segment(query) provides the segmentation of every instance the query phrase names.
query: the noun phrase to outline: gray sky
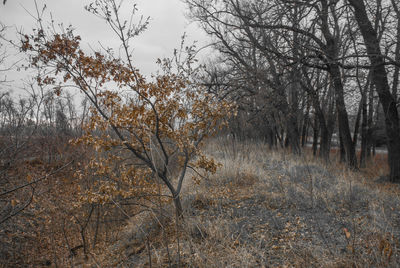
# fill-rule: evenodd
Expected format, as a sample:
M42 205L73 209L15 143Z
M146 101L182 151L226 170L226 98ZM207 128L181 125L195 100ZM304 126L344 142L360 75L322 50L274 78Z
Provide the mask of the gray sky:
M145 17L151 16L149 28L133 41L135 65L146 75L156 71L157 67L155 63L156 59L171 55L174 48L178 48L180 44L182 34L186 32L188 36L188 44L192 43L194 40L198 40L198 48L205 44L207 39L204 33L198 28L196 24L188 22L185 17L185 5L179 0L125 0L125 4L133 3L137 3L138 11L137 16L138 20L142 14ZM84 6L92 1L86 0L36 0L40 8L46 3L47 9L47 13L51 12L54 19L57 23L62 23L66 26L72 24L76 30L75 33L81 35L83 44L89 44L96 49L99 40L105 46L115 47L118 43L115 36L107 26L105 22L84 10ZM8 26L23 30L25 32L29 33L34 26L35 21L28 12L35 14L34 0L8 0L5 6L0 5L0 22ZM8 37L16 36L11 28L8 32ZM21 76L21 74L11 74L9 77Z

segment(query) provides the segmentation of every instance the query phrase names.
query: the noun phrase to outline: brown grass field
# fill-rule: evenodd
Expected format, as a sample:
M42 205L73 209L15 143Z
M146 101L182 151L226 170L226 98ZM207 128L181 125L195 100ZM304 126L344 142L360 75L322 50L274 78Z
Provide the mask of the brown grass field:
M400 185L394 185L378 179L386 173L385 155L377 155L374 160L368 163L368 167L356 172L350 171L343 165L336 162L325 164L315 159L307 153L300 157L295 157L286 152L268 150L265 144L258 142L240 142L219 138L208 142L205 151L223 165L214 175L208 175L199 182L194 174L188 175L183 196L185 218L178 226L167 216L173 209L165 206L165 216L150 213L139 218L132 218L121 231L118 241L110 248L94 257L97 263L111 267L314 267L398 267L400 262L399 242L400 226Z
M399 240L400 230L400 186L385 181L384 176L388 171L385 154L378 154L369 162L367 168L352 172L343 164L337 162L337 152L332 152L331 163L324 163L317 159L306 149L302 156L295 157L287 151L270 150L265 143L253 141L241 142L224 138L215 138L207 142L204 151L222 165L215 174L202 174L188 172L182 194L185 218L176 225L172 204L155 202L151 208L129 219L116 206L106 206L95 212L83 234L80 228L84 224L90 207L77 208L73 207L77 195L76 182L70 179L75 167L71 166L37 186L38 194L31 206L20 215L4 225L0 233L3 260L0 267L235 267L398 267L400 262ZM20 167L19 175L27 174L31 169L42 170L42 175L53 168L36 161ZM89 248L86 257L81 247L82 235L86 235ZM133 215L134 210L125 210Z

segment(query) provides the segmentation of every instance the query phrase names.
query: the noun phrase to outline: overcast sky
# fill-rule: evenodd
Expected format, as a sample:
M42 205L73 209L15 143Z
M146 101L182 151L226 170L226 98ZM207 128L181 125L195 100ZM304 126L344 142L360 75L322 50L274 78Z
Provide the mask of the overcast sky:
M137 3L138 11L137 18L139 19L141 15L151 18L149 28L140 36L136 38L133 44L134 48L135 65L146 75L155 72L157 67L155 63L156 59L171 55L174 48L178 48L180 44L180 39L183 33L186 32L190 43L197 39L199 48L206 43L207 39L204 33L193 23L189 23L185 16L185 5L179 0L125 0L125 4L133 3ZM101 41L105 46L115 47L118 43L113 34L106 25L105 22L84 10L84 6L93 1L85 0L37 0L38 6L43 7L44 3L47 7L47 12L52 14L55 21L67 25L72 24L76 30L76 34L81 35L83 44L90 44L95 48L97 45L97 41ZM28 12L35 14L34 0L8 0L6 5L0 5L0 22L8 26L19 29L29 33L34 26L35 21ZM10 28L8 32L8 37L16 34Z

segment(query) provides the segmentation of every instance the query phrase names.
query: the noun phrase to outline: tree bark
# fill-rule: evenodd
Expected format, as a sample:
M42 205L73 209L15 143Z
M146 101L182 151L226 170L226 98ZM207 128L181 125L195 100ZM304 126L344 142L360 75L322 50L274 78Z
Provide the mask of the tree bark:
M182 218L183 216L183 210L181 202L179 195L175 196L174 197L174 202L175 210L177 218Z
M368 124L367 105L367 101L366 103L367 95L366 97L367 91L367 87L363 93L361 102L362 108L362 113L361 134L361 140L360 161L360 167L365 167L366 165L367 152L368 138Z
M351 136L348 117L347 111L345 106L343 85L341 80L341 76L339 66L336 64L330 64L329 72L331 76L335 90L336 102L337 115L338 117L339 131L341 134L341 145L345 151L346 161L349 166L353 168L357 168L357 163L355 151L355 147Z
M346 154L343 142L342 134L340 128L339 131L339 140L340 156L340 162L346 162Z
M392 182L396 182L400 181L400 135L399 116L396 106L396 102L390 90L387 73L385 67L385 62L380 47L377 34L370 21L367 14L365 5L363 0L349 0L350 5L354 8L354 14L364 40L365 45L367 49L367 53L372 65L372 81L374 82L384 113L387 139L388 155L388 160L390 169L390 173L389 177Z
M397 17L396 38L395 59L396 62L400 62L400 12L399 7L395 0L391 0L392 5L395 13L396 13ZM396 65L397 66L394 66L393 80L392 85L392 94L394 98L394 99L397 103L398 97L397 99L399 80L400 70L400 66Z
M345 151L347 164L352 168L356 168L357 164L354 145L352 139L349 124L348 116L344 100L344 92L341 74L337 58L339 53L338 42L340 37L337 32L334 36L330 30L330 25L328 17L329 9L330 8L326 0L321 0L322 8L320 15L321 21L321 30L326 42L326 54L328 58L327 67L335 90L336 106L339 128L341 135L342 144ZM339 24L336 20L335 24Z
M309 121L309 113L310 107L308 102L307 107L306 112L305 112L303 121L302 130L301 141L301 145L303 148L306 144L307 140L308 129Z
M313 143L312 145L313 155L316 156L318 148L318 146L319 130L320 130L318 117L315 114L314 118L313 133Z

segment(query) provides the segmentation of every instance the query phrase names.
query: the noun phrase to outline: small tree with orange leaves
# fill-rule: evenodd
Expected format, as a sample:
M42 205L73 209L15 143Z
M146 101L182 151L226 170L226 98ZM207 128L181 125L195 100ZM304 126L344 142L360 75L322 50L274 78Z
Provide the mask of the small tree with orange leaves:
M184 65L179 64L175 71L172 67L172 61L168 60L160 61L163 73L152 77L152 81L147 81L134 66L130 45L131 39L146 29L147 20L134 25L121 19L120 14L123 2L117 3L113 0L99 0L88 6L87 10L104 19L120 39L123 56L117 56L110 50L88 54L81 48L79 36L74 35L73 30L68 28L60 33L42 28L39 20L39 28L31 35L23 35L21 49L29 54L32 65L46 67L49 71L46 77L38 78L38 83L53 84L57 94L63 87L72 86L77 87L90 101L92 105L91 116L84 135L74 142L92 147L95 151L94 156L86 166L79 172L79 176L94 175L94 181L84 192L82 196L83 201L93 203L115 202L115 197L130 198L134 197L150 199L157 195L157 183L161 182L168 189L178 216L182 215L180 195L187 168L200 168L214 173L218 165L200 152L199 147L204 138L215 132L233 110L233 105L227 102L218 100L191 82L193 55L190 49ZM137 11L134 5L132 15Z

